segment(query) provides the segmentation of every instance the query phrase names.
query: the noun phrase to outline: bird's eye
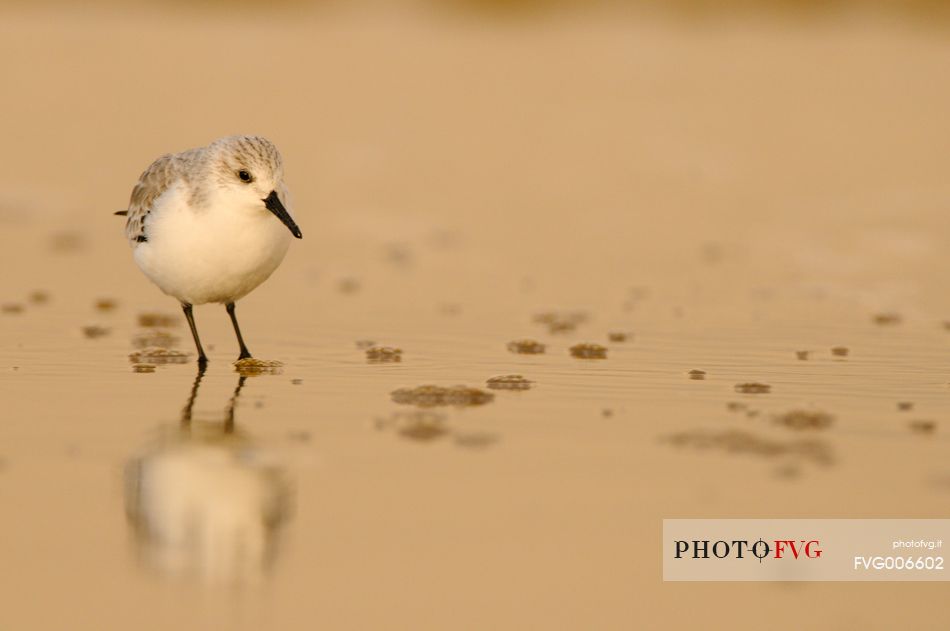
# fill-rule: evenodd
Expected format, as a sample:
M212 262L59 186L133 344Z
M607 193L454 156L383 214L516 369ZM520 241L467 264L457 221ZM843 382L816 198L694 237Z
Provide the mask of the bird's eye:
M253 179L250 173L246 170L241 169L238 173L238 176L242 182L248 183L252 182Z

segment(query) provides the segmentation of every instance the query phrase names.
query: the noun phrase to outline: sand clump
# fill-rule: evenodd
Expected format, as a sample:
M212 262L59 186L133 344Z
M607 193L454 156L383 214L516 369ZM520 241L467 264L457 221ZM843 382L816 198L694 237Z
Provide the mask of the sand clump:
M911 431L921 434L931 434L935 433L937 426L936 421L932 420L917 419L909 422L908 425Z
M384 430L393 429L399 436L418 442L429 442L448 435L451 431L447 423L447 418L445 414L429 410L414 410L412 411L397 411L384 418L377 418L375 424L377 429Z
M380 430L392 430L400 437L413 442L424 444L433 443L442 439L450 437L456 447L472 450L481 450L491 447L499 441L499 437L495 434L486 432L470 431L465 432L454 429L448 421L446 414L432 410L423 410L399 411L394 412L387 417L375 419L375 427Z
M825 429L831 425L834 420L832 415L823 411L798 409L800 410L794 410L778 415L774 418L775 422L790 429L797 430L810 430Z
M593 343L580 343L570 347L570 354L576 358L591 359L607 359L607 348L601 345Z
M135 348L142 349L151 347L166 348L171 348L175 346L179 343L179 338L166 331L160 330L151 330L135 335L132 339L132 343Z
M500 439L498 435L487 432L467 432L463 433L455 432L453 438L455 445L461 448L473 450L480 450L488 448L498 443Z
M51 234L49 238L49 245L52 251L59 253L74 253L83 250L86 245L86 240L79 232L71 230L63 230Z
M136 364L183 364L188 361L189 355L181 351L171 349L151 347L133 352L129 356L130 361Z
M401 388L391 392L391 398L397 404L414 405L421 408L444 406L469 407L487 404L494 399L494 394L475 388L462 385L447 387L428 384L410 388Z
M491 377L486 382L487 388L495 390L527 390L531 388L534 382L533 382L518 374L504 375Z
M790 457L823 465L831 465L834 460L831 448L824 441L812 440L800 440L784 441L765 438L746 431L730 429L722 431L697 430L681 432L665 437L669 443L677 447L690 447L703 450L714 449L731 453L752 455L765 458Z
M745 383L740 383L735 385L734 388L737 393L750 394L763 394L771 392L771 387L770 385L758 382L747 382Z
M562 312L554 311L549 311L536 314L533 318L534 322L543 324L547 326L549 333L554 334L574 331L578 326L588 320L588 316L585 312L577 311Z
M368 363L394 363L402 361L402 350L398 348L381 346L371 346L365 350L366 357Z
M404 415L397 421L397 431L400 436L419 442L427 442L447 435L450 431L446 424L444 415L431 412L420 411L416 414Z
M155 312L145 312L139 314L137 320L139 326L147 328L168 328L178 326L179 322L179 318L175 315Z
M95 310L102 312L109 312L113 311L117 308L118 304L114 299L108 298L100 298L95 301L94 306Z
M902 317L900 314L893 312L883 312L872 315L872 323L879 325L894 325L902 323Z
M347 277L340 279L337 283L337 289L340 294L354 294L360 291L361 287L361 283L358 279L351 277Z
M541 354L545 353L546 347L543 343L530 339L521 339L512 341L507 344L507 348L510 352L518 354Z
M269 374L281 374L283 365L280 361L274 360L264 360L253 358L245 358L234 361L235 371L244 376L255 376Z
M95 339L106 336L112 331L109 328L97 325L88 325L82 327L81 330L85 337L91 339Z

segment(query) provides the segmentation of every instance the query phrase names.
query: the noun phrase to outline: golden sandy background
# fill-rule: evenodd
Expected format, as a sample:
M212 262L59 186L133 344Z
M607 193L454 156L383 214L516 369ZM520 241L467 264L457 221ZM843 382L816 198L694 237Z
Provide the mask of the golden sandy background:
M942 584L663 584L659 533L663 517L946 517L950 488L947 384L950 179L950 43L938 3L839 3L814 13L783 2L761 10L747 4L679 3L671 12L650 4L473 4L201 4L6 5L0 11L3 116L0 120L0 418L0 629L314 629L947 628L949 607ZM196 393L190 429L179 423L197 375L191 362L132 372L144 312L173 315L164 344L192 352L179 310L134 268L118 217L139 174L155 157L235 133L265 134L282 149L296 218L305 235L271 280L239 304L245 336L258 356L284 362L282 373L248 378L234 404L235 433L222 432L238 377L230 363L237 352L223 308L206 305L195 312L213 362ZM426 384L474 386L496 395L485 405L420 410L391 400L392 390ZM360 339L403 349L401 363L368 364ZM535 383L529 391L487 390L487 378L519 373ZM553 333L537 315L585 313L573 329ZM606 345L607 359L575 359L567 349L582 342ZM522 337L548 344L543 355L511 354L505 345ZM747 381L770 385L766 394L736 393ZM142 480L158 500L147 512L141 505Z

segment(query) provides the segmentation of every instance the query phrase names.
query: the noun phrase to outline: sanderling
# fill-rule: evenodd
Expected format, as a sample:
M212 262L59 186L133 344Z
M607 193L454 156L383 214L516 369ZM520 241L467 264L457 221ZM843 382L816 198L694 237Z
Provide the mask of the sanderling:
M289 233L301 239L301 232L283 203L287 200L280 154L271 142L261 137L233 136L217 140L208 146L162 156L151 164L132 191L128 210L115 213L127 216L126 231L136 264L162 291L180 301L197 348L199 365L207 362L193 318L192 305L223 302L231 319L240 348L239 360L252 357L242 337L235 314L235 302L250 292L270 276L284 258L290 242Z

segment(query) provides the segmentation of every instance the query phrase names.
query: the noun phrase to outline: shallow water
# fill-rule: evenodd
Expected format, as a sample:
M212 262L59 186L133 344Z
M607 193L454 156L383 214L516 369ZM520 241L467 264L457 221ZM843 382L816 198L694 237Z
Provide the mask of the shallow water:
M15 147L1 156L0 243L4 273L0 313L0 490L1 628L575 628L691 627L714 620L734 628L754 627L781 610L776 627L945 628L950 610L940 584L663 585L658 559L663 517L941 517L950 502L948 351L947 142L950 89L933 81L950 58L945 41L877 23L833 23L822 30L743 23L717 31L660 23L577 22L488 34L452 25L330 17L260 28L248 21L187 27L159 16L116 60L96 36L128 23L118 16L83 22L87 33L27 12L0 25L0 48L30 57L33 70L18 77L40 112L21 112L33 136L11 135ZM199 375L184 318L134 268L115 217L138 173L154 155L249 125L281 145L304 237L272 279L237 306L243 331L255 356L283 364L251 377L235 373L236 346L223 307L204 306L195 313L212 364ZM245 111L229 111L239 90L226 82L130 139L143 114L107 107L128 90L93 72L73 115L86 125L67 125L49 98L78 89L58 63L81 40L80 68L129 73L135 60L163 79L173 78L146 50L172 32L211 63L227 28L264 42L286 61L276 103L255 95ZM478 388L478 404L419 408L394 401L393 391L427 385ZM94 124L111 121L96 139L98 170L75 158ZM489 388L489 378L521 374L531 388ZM512 353L508 343L526 338L547 346L541 354ZM370 347L401 349L400 361L367 361ZM572 356L578 343L604 346L606 358ZM190 353L187 359L137 355L156 347ZM346 73L326 60L347 40ZM177 79L201 92L201 65ZM767 68L753 52L766 41L774 52ZM790 113L786 99L803 93L814 98ZM172 101L158 94L145 106L153 115ZM379 89L391 98L384 113L369 98ZM39 166L74 167L52 179ZM451 72L458 62L472 71L464 81ZM297 85L305 68L320 86ZM252 55L249 72L270 67ZM895 110L903 126L883 125ZM51 36L41 54L36 33Z

